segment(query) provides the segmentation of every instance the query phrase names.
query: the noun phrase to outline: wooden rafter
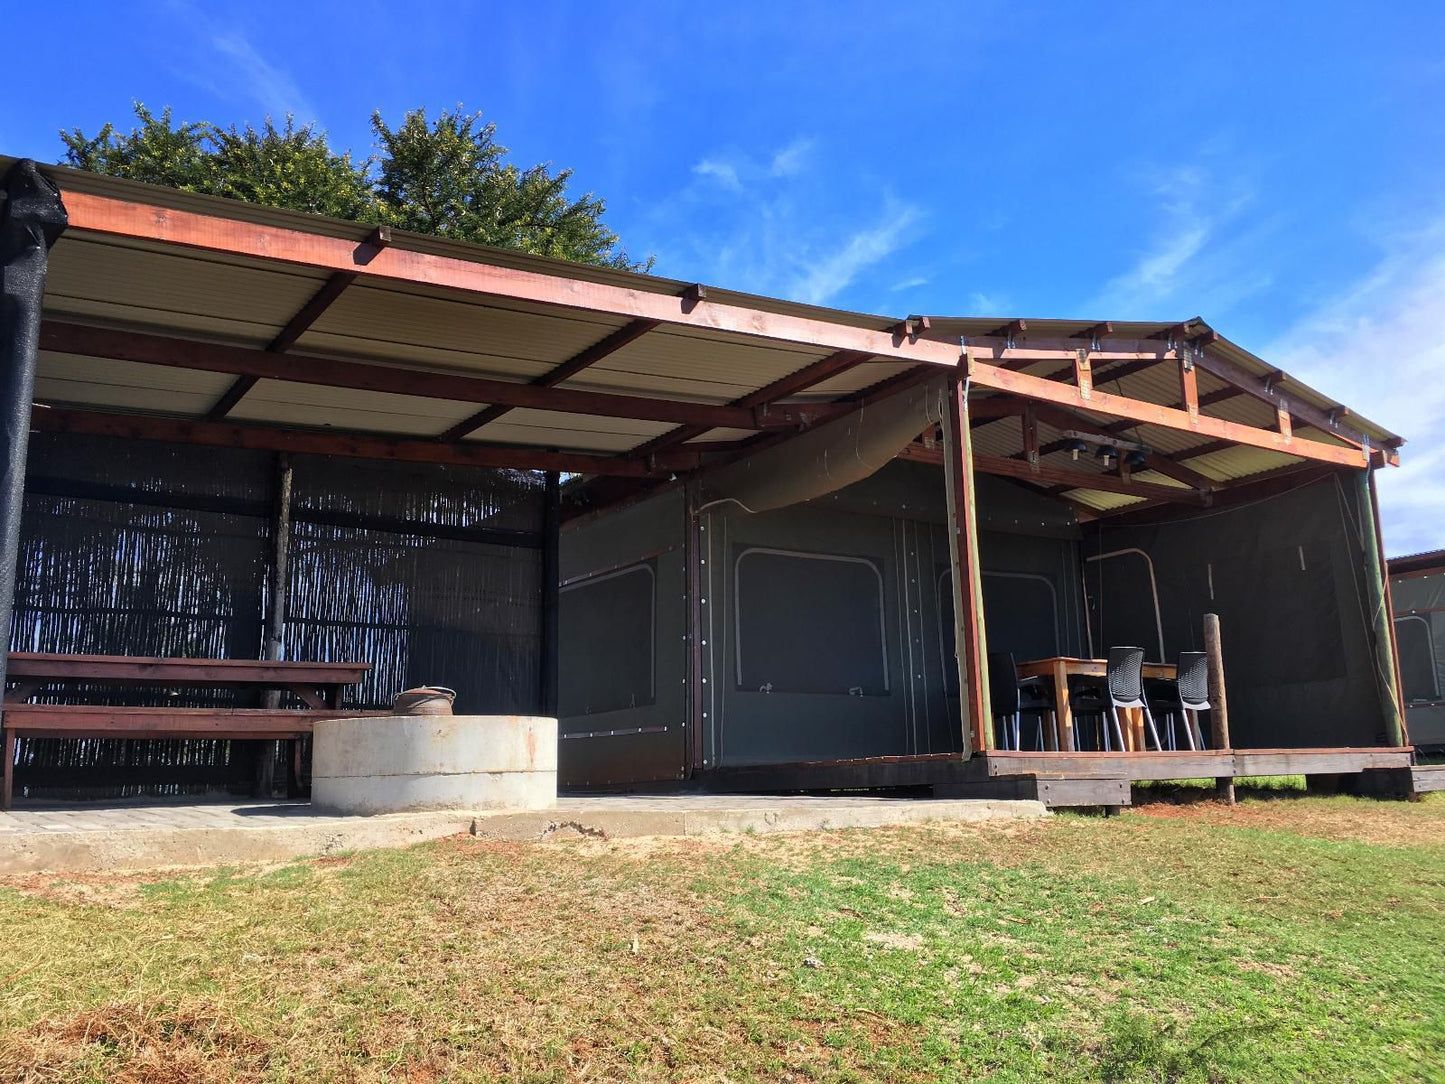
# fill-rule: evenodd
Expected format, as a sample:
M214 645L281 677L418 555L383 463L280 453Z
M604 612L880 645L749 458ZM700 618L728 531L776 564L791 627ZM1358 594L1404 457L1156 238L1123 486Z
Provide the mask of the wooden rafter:
M599 416L744 429L798 428L827 413L822 407L803 405L780 407L773 412L618 394L545 387L485 378L307 355L275 355L266 351L46 320L41 327L41 348L66 353L286 381L454 401L484 403Z
M1191 416L1188 412L1093 389L1086 399L1078 387L1003 369L997 365L978 361L969 350L968 364L969 376L978 386L1145 424L1157 425L1227 439L1240 444L1348 466L1367 466L1370 459L1361 450L1298 439L1287 441L1280 433L1203 415Z
M657 320L634 320L571 358L531 381L533 387L552 387L569 379L659 326ZM468 417L440 434L437 439L445 442L458 440L507 414L513 408L505 405L492 405Z
M1177 503L1203 505L1209 502L1209 495L1198 490L1125 479L1115 474L1095 473L1040 464L1036 470L1025 461L1008 457L974 455L974 467L978 472L1013 478L1049 487L1059 487L1060 492L1071 490L1091 490L1123 494ZM916 442L905 449L898 458L940 465L944 453L938 448L930 449Z
M869 355L855 351L838 351L768 385L730 402L730 407L749 408L767 406L857 366L870 359ZM683 426L653 438L629 452L630 456L643 459L658 452L677 446L704 434L708 429L697 426Z
M267 351L277 354L286 353L358 276L355 272L339 271L332 273L318 290L292 318L266 347ZM222 420L256 384L258 377L240 375L206 414L210 420ZM390 244L391 232L389 227L377 227L357 249L356 256L359 262L366 262L378 251Z
M226 422L195 421L143 415L37 406L32 411L32 428L38 431L87 434L210 446L415 462L640 477L650 477L671 470L691 470L699 464L696 455L680 451L654 468L619 456L546 451L541 449L495 446L473 441L445 444L429 439L414 439Z

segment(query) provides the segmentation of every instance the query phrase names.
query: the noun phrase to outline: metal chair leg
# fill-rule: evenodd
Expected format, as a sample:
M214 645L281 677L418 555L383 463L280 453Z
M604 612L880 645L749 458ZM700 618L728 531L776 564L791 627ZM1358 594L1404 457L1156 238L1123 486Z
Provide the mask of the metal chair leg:
M1052 737L1052 747L1054 751L1058 751L1060 747L1060 737L1058 725L1057 714L1055 711L1050 711L1049 714Z
M1163 751L1163 747L1158 730L1147 703L1148 702L1144 700L1142 709L1150 732L1152 733L1157 750ZM1191 748L1192 746L1192 736L1191 738Z
M1015 751L1021 751L1021 728L1020 713L1016 712L1013 716L1013 747Z
M1122 752L1127 750L1127 743L1125 742L1121 724L1119 718L1117 707L1111 704L1111 712L1115 733L1119 742L1119 749Z

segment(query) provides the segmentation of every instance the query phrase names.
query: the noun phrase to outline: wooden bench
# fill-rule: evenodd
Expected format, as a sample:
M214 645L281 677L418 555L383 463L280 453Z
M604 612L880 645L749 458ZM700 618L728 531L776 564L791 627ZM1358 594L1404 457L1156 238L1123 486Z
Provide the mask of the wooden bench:
M12 653L9 658L3 716L0 721L3 732L3 784L0 788L0 810L11 807L16 740L20 737L86 739L139 739L292 740L292 775L299 774L299 747L294 740L310 734L315 720L353 713L340 709L344 688L361 680L371 669L370 663L330 663L158 658ZM33 704L26 702L53 685L79 682L124 685L153 685L171 688L239 688L291 691L307 706L303 709L237 708L195 708Z

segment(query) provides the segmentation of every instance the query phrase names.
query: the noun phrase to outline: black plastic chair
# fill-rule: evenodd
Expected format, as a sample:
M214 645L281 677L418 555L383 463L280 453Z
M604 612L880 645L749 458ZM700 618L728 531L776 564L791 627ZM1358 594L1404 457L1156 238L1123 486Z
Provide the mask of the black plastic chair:
M1177 748L1176 723L1181 721L1190 750L1207 749L1198 712L1211 710L1207 655L1203 652L1183 652L1178 656L1175 681L1162 683L1163 694L1151 697L1154 703L1169 720L1168 731L1171 749Z
M988 654L988 672L991 708L996 728L996 746L1003 749L1021 750L1021 716L1034 715L1038 720L1036 732L1037 749L1045 750L1043 719L1046 714L1050 718L1055 748L1058 744L1057 721L1048 679L1039 677L1022 679L1018 677L1015 659L1011 653L992 653Z
M1127 749L1118 709L1142 709L1156 748L1162 751L1163 747L1153 716L1144 693L1142 672L1144 652L1141 647L1110 647L1104 681L1100 683L1098 678L1081 677L1070 680L1070 701L1076 714L1094 716L1100 720L1097 745L1103 751L1110 751L1109 728L1105 720L1111 723L1120 751Z

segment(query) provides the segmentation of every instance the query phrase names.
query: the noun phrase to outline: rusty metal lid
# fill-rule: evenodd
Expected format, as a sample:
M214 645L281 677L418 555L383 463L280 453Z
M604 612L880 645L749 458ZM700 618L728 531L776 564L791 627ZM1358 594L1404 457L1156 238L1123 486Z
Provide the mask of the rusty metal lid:
M404 691L396 696L393 705L394 713L400 715L451 715L456 693L453 689L437 686L424 686Z

